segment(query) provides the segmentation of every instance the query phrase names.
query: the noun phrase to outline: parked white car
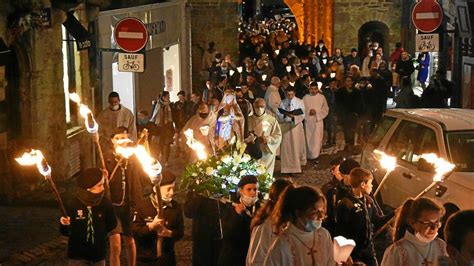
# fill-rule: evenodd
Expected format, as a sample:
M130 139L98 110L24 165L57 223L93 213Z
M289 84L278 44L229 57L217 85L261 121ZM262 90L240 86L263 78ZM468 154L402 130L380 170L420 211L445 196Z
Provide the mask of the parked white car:
M434 153L456 165L456 169L444 181L430 190L425 196L436 198L444 204L451 203L462 209L474 209L474 110L466 109L394 109L387 111L369 139L362 153L361 162L362 167L372 170L378 185L385 174L373 152L375 148L397 158L397 166L394 171L390 173L380 192L381 199L384 204L394 208L400 207L407 198L416 196L432 183L434 174L419 167L418 161L423 153Z

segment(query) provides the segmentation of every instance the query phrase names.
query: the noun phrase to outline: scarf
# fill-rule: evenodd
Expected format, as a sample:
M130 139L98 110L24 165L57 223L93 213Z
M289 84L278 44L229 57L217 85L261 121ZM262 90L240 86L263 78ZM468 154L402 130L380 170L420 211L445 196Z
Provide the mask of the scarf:
M77 188L77 193L76 195L79 200L82 203L87 206L88 213L87 214L87 234L86 238L87 242L91 242L93 244L95 243L94 232L93 220L92 207L100 204L104 195L104 192L97 194L92 193L82 188Z
M171 112L170 102L163 101L163 100L164 99L160 98L157 105L158 110L157 111L156 119L155 124L158 125L163 125L167 124L172 123L172 119Z

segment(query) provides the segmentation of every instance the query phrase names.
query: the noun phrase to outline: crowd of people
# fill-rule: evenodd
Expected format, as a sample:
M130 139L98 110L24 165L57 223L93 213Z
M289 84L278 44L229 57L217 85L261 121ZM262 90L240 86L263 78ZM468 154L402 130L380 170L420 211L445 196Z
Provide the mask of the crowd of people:
M104 265L107 254L111 265L119 265L123 239L129 265L176 265L174 243L182 238L184 233L183 215L192 219L193 265L336 265L332 239L339 235L354 240L356 245L348 259L337 263L378 265L374 245L374 231L396 216L393 243L385 252L381 265L431 265L444 257L461 265L472 262L473 210L462 211L452 215L444 229L444 240L436 236L446 211L436 200L428 198L409 200L395 213L385 214L371 195L373 175L352 159L339 158L331 162L332 180L320 190L309 186L297 186L288 179L276 179L271 186L268 200L262 200L256 176L249 175L242 177L236 188L236 198L232 201L206 196L189 190L183 206L173 199L176 177L166 170L170 156L171 144L175 143L179 155L191 162L194 158L185 143L184 131L192 128L195 139L203 144L208 155L231 144L234 137L247 144L247 152L266 166L268 172L273 175L276 156L281 158L281 173L287 176L300 172L308 160L317 165L326 134L326 146L334 146L338 129L344 134L345 149L353 152L356 143L363 144L385 110L388 97L393 97L398 107L409 108L427 104L445 108L453 86L439 70L418 100L413 94L411 78L416 69L409 54L398 44L389 57L376 41L369 42L363 52L353 48L347 57L338 47L331 53L322 40L314 47L297 43L295 23L285 20L267 20L242 25L239 63L234 63L231 56L219 53L211 42L203 57L203 66L206 70L207 82L203 89L192 93L189 101L184 91L178 92L178 102L171 103L169 92L164 91L153 104L150 112L140 110L136 122L132 112L120 104L120 96L114 91L109 96L109 105L98 117L101 144L104 148L106 169L91 168L84 171L77 181L78 192L67 208L67 217L61 217L61 232L69 237L68 253L69 265ZM125 157L117 152L117 147L143 141L143 136L136 136L144 127L149 130L152 151L165 168L157 180L146 178L135 156ZM427 64L426 54L418 60Z

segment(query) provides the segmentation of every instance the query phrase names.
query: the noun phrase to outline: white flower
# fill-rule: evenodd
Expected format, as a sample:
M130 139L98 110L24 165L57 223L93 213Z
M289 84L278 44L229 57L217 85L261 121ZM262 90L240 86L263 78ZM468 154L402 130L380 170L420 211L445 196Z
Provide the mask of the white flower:
M219 171L222 167L221 166L217 166L217 168Z
M263 165L261 165L256 169L258 174L261 175L265 173L266 171L266 167Z
M238 166L236 165L232 167L232 171L236 171Z
M228 155L224 155L221 159L222 162L226 164L231 162L232 160L232 158Z
M222 189L226 189L226 186L223 182L222 185Z
M240 179L235 176L231 176L230 179L231 182L236 185L239 183Z
M192 173L192 176L195 177L197 176L197 173L193 172L195 173Z
M249 162L251 160L251 156L247 154L244 154L241 161L244 163Z
M210 176L211 175L213 174L214 168L212 167L207 167L205 171L206 175Z
M245 176L247 173L247 171L245 170L241 170L240 172L240 176Z
M234 156L233 162L235 163L233 164L240 164L241 160L241 156L237 155L238 156Z
M195 182L198 186L200 184L200 180L198 179L197 178Z

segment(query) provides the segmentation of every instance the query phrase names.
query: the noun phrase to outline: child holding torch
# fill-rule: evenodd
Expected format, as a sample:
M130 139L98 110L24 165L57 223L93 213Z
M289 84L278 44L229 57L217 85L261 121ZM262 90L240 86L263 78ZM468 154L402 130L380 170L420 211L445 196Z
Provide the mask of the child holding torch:
M60 230L63 235L69 236L68 247L68 265L105 265L105 258L107 251L107 234L116 227L116 219L114 209L110 200L104 196L104 176L102 171L97 168L88 168L77 178L77 194L66 207L67 213L67 217L61 217L60 222Z

